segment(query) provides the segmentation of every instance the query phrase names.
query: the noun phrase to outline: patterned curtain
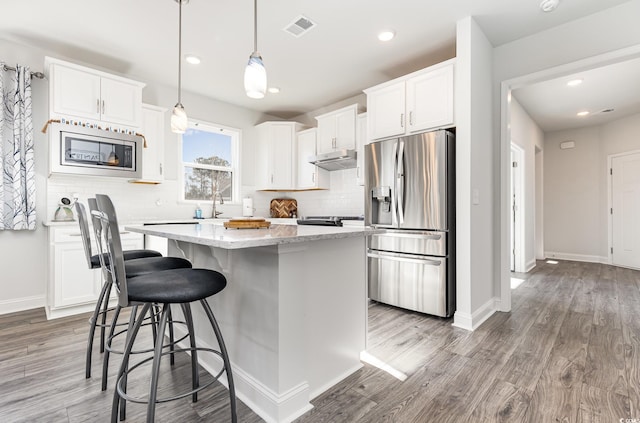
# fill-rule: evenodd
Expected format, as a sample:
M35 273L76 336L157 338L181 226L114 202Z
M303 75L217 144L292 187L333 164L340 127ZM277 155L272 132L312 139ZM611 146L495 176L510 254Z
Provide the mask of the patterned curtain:
M2 106L0 112L0 170L2 174L0 181L0 230L35 230L36 224L35 193L35 179L32 116L31 87L31 75L28 67L17 65L15 71L5 71L5 64L0 61L0 93L2 93Z

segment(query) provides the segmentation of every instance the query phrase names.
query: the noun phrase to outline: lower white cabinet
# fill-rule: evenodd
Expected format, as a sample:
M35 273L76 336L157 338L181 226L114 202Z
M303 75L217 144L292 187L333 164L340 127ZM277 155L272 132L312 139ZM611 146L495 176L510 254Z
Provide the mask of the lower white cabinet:
M49 226L49 267L47 289L46 314L49 319L67 316L93 310L102 286L102 269L89 269L87 263L79 227L75 226ZM124 231L121 234L122 246L125 250L143 248L143 235ZM95 240L92 239L93 247L93 254L97 253L95 246ZM113 289L112 296L116 295Z

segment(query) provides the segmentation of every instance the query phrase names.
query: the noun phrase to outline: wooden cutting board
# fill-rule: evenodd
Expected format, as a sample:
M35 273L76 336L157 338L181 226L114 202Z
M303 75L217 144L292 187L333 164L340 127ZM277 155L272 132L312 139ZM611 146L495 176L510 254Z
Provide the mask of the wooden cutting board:
M229 221L223 222L224 228L249 229L269 228L272 223L263 219L230 219Z
M292 217L293 214L298 215L297 210L297 201L294 199L272 199L270 203L270 217L275 218L287 218Z

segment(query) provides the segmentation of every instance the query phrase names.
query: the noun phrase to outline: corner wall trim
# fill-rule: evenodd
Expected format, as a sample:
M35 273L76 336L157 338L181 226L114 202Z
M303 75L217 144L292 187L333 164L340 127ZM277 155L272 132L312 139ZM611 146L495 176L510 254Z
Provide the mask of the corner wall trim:
M25 297L7 300L0 301L0 315L5 314L28 310L36 308L40 308L45 306L45 295L39 295L37 296Z
M467 313L463 313L456 311L454 315L454 321L453 326L470 331L474 331L476 329L485 321L499 309L500 300L497 296L489 300L475 311L471 314Z
M546 251L545 253L546 259L556 259L573 261L586 262L598 263L605 264L610 264L608 257L592 255L574 254L570 253L556 252L552 252Z

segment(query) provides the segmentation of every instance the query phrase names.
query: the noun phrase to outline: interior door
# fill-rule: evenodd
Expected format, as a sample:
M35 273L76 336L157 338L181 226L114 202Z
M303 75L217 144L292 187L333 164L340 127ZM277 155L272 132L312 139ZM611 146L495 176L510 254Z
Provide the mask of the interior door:
M612 158L611 165L612 200L611 220L612 234L612 264L627 267L640 268L640 225L638 217L640 213L640 153L636 153Z

